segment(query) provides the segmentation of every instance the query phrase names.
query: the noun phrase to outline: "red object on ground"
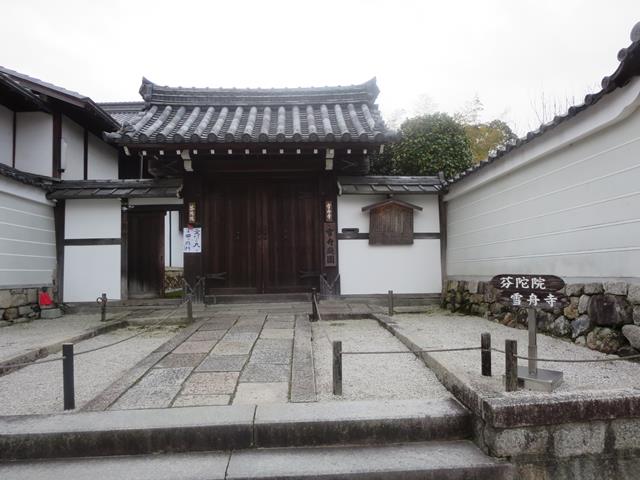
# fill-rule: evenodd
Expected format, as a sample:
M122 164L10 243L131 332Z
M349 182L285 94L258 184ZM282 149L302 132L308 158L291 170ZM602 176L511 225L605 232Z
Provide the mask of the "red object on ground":
M48 292L40 292L39 295L39 304L42 308L43 305L44 307L53 305L53 303L51 298Z

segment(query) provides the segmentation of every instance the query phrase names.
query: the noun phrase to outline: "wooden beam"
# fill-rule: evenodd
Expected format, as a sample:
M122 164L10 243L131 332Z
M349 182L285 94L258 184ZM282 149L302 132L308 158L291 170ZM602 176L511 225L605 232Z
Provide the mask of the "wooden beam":
M89 136L88 138L89 133L87 129L85 127L84 131L83 142L83 177L86 181L88 178L88 144Z
M61 178L61 145L62 123L62 115L58 112L53 112L53 128L52 133L53 137L52 146L53 144L52 155L52 177L57 178Z

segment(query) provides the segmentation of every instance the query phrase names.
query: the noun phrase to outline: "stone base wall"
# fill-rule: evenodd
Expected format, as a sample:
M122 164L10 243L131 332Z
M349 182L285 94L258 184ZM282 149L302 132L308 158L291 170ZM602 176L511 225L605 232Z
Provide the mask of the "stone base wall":
M640 354L640 284L632 284L624 282L603 282L605 283L567 284L560 292L568 298L570 304L547 311L538 310L536 314L539 332L566 339L604 353L626 356ZM489 282L455 280L446 281L442 295L442 306L451 311L481 316L504 325L516 328L527 329L527 312L525 308L508 306L500 302L501 291L493 287Z
M38 295L40 288L32 288L0 289L0 326L4 326L34 319L39 318L40 313L40 309L38 305Z
M173 291L178 290L182 290L183 286L183 279L184 277L182 268L170 267L165 267L165 273L164 282L165 292Z

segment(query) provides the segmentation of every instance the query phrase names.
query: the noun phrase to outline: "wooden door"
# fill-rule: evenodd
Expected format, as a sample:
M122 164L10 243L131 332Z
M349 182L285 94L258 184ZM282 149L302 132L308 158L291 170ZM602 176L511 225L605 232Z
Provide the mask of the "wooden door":
M136 211L135 209L128 212L128 290L130 298L150 298L163 296L164 292L164 219L166 211Z
M317 181L313 179L287 178L225 178L208 183L205 189L208 209L205 236L205 251L204 266L205 274L218 276L207 281L208 290L212 293L265 293L309 291L313 287L317 287L320 268L320 206Z
M309 291L313 287L317 287L320 270L320 238L319 223L320 207L317 182L292 178L272 181L264 185L261 191L262 197L262 223L261 228L263 241L261 246L262 264L262 291L266 293L295 292Z

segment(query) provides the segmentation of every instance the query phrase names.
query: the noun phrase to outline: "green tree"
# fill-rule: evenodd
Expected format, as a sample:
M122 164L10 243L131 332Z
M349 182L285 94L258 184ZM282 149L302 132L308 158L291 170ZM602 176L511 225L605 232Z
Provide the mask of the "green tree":
M407 120L400 126L401 140L397 143L392 145L389 154L393 157L391 170L396 174L405 175L436 175L442 171L447 179L471 166L472 154L469 141L463 126L451 116L445 113L436 113L418 116Z
M464 129L468 138L473 157L473 162L478 163L487 158L490 152L500 146L517 137L508 125L504 122L500 120L494 120L488 123L480 123L464 125Z

